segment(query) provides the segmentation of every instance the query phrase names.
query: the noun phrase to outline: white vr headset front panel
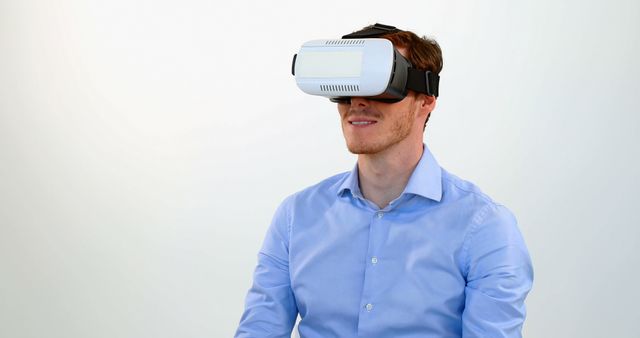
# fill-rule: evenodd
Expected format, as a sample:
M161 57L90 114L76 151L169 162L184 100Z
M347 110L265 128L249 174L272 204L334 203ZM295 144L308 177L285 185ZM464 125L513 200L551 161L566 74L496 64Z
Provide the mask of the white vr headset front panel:
M394 51L393 44L388 39L343 39L341 40L315 40L307 42L302 46L296 57L294 68L294 72L297 85L304 93L329 97L352 96L375 96L383 93L388 85L392 74L394 62Z

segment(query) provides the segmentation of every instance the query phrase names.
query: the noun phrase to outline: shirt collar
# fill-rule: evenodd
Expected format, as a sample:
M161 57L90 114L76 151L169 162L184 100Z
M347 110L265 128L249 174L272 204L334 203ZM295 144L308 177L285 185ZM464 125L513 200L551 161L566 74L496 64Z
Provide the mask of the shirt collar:
M423 142L423 153L418 163L410 177L408 182L402 194L408 193L422 196L440 202L442 195L441 169L427 146ZM338 189L338 195L343 196L344 192L348 190L353 196L363 198L362 194L359 187L357 162L353 169L347 175Z
M346 177L343 181L338 190L338 195L343 196L345 191L349 191L354 197L363 198L359 186L358 171L358 167L357 162L353 169L348 173Z

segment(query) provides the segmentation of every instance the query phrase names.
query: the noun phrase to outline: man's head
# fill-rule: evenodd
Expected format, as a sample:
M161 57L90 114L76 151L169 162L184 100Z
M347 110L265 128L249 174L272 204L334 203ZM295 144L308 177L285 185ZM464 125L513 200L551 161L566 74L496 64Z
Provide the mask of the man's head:
M374 154L382 151L400 142L422 142L422 135L431 112L435 107L435 97L415 92L410 90L407 96L401 101L394 103L386 103L359 97L352 98L349 103L338 103L338 110L341 117L344 136L349 150L356 154ZM438 75L443 66L441 49L435 40L417 36L414 32L407 31L400 31L379 36L391 41L396 49L417 69L430 71ZM370 29L371 25L362 29Z

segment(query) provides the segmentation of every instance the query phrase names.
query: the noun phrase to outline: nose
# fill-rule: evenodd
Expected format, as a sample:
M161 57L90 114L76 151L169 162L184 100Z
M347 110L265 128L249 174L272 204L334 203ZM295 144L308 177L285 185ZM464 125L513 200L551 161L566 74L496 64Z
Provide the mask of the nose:
M369 100L363 97L352 97L350 101L351 103L351 107L366 107L370 105L370 104Z

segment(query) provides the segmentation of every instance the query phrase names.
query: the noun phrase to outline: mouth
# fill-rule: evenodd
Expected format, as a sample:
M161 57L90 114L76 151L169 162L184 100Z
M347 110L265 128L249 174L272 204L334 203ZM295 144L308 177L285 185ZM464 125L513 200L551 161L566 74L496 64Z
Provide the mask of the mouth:
M374 120L362 119L355 119L347 121L350 123L348 124L350 124L357 127L364 127L372 125L377 123L378 122Z

